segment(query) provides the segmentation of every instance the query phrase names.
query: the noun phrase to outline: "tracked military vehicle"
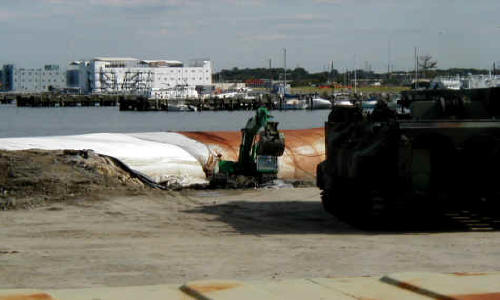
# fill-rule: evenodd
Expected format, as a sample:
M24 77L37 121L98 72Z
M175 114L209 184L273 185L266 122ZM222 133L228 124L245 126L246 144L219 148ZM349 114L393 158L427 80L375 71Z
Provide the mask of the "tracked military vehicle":
M364 114L359 106L337 106L332 109L325 126L326 160L317 166L317 185L322 191L322 203L325 210L342 218L367 221L378 220L387 215L416 207L435 209L444 205L460 205L486 203L498 208L500 193L499 177L500 171L500 88L453 90L413 90L402 92L399 109L411 113L402 114L390 109L385 102L379 101L371 114Z

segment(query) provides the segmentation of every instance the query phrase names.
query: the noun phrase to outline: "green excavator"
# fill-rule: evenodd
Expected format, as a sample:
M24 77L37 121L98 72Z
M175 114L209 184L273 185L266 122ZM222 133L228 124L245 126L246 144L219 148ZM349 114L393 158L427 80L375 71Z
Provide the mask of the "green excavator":
M255 116L249 119L245 127L241 129L242 137L239 153L238 161L219 160L215 167L213 174L210 181L212 186L225 186L230 182L238 181L241 183L251 184L255 183L260 184L271 181L277 178L278 170L278 157L283 155L285 148L285 143L284 134L277 130L278 122L271 121L273 118L265 107L261 107L256 110Z

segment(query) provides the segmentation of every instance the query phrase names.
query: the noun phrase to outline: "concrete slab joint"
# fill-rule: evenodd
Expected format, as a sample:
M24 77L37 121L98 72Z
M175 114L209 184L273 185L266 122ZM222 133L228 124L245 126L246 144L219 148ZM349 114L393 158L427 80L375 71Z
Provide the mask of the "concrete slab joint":
M409 272L388 275L381 277L321 278L307 279L299 279L276 281L238 281L210 280L189 282L181 286L173 285L165 285L134 287L94 288L40 291L36 290L0 290L0 300L97 300L107 300L118 299L122 300L151 299L181 299L186 300L193 299L204 300L249 299L298 299L373 300L377 299L400 300L428 299L451 300L500 300L500 273L456 273L452 274L414 273Z

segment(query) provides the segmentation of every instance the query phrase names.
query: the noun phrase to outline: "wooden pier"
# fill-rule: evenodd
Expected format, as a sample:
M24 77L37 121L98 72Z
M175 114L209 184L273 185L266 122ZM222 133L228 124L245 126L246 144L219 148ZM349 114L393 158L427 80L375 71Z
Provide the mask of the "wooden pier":
M16 99L16 97L15 95L7 94L0 94L0 104L11 104L15 103Z
M115 106L119 106L119 111L223 111L254 110L260 106L264 106L271 110L278 110L285 109L284 101L276 95L267 94L261 95L251 99L239 98L230 98L184 99L149 99L143 96L131 95L79 95L48 93L1 93L0 98L0 104L11 104L15 103L19 107L91 107L98 106L102 107ZM311 97L304 95L301 99L313 101Z
M62 94L41 93L37 94L19 94L15 95L16 103L18 107L72 107L81 106L85 107L94 106L117 106L119 98L115 95L68 95Z
M120 96L119 104L121 111L177 111L182 110L205 111L222 111L245 110L253 110L261 106L266 106L269 110L278 109L273 98L269 96L252 99L227 98L225 99L212 98L206 99L148 99L144 97L140 97Z

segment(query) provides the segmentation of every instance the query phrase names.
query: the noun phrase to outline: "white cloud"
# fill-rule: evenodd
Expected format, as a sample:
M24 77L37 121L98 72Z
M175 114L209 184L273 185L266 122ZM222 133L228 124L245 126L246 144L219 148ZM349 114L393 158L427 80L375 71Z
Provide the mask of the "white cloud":
M264 0L219 0L222 2L239 5L256 6L261 6L264 4Z
M86 0L92 4L96 5L113 6L122 6L126 7L137 6L178 6L190 4L196 1L188 0Z
M295 16L295 19L300 20L307 21L316 20L318 17L316 15L312 14L299 14Z
M269 33L271 34L266 34L248 35L244 35L246 36L240 35L240 39L247 41L271 41L288 39L289 38L288 36L284 34L274 33Z
M0 22L6 22L17 21L21 19L38 19L46 17L46 16L47 15L42 12L26 12L10 10L0 10Z
M313 0L314 2L321 3L326 3L337 4L345 2L345 0Z
M56 5L90 5L99 6L122 7L155 6L182 6L189 5L195 3L200 3L200 0L44 0L40 1L47 4Z
M41 0L41 2L52 4L87 4L99 6L124 7L155 6L159 7L168 6L187 6L195 4L204 5L209 5L226 4L242 6L261 6L265 3L264 0L213 0L209 2L201 0Z
M0 21L6 21L12 19L14 17L12 13L8 11L6 11L0 10Z

